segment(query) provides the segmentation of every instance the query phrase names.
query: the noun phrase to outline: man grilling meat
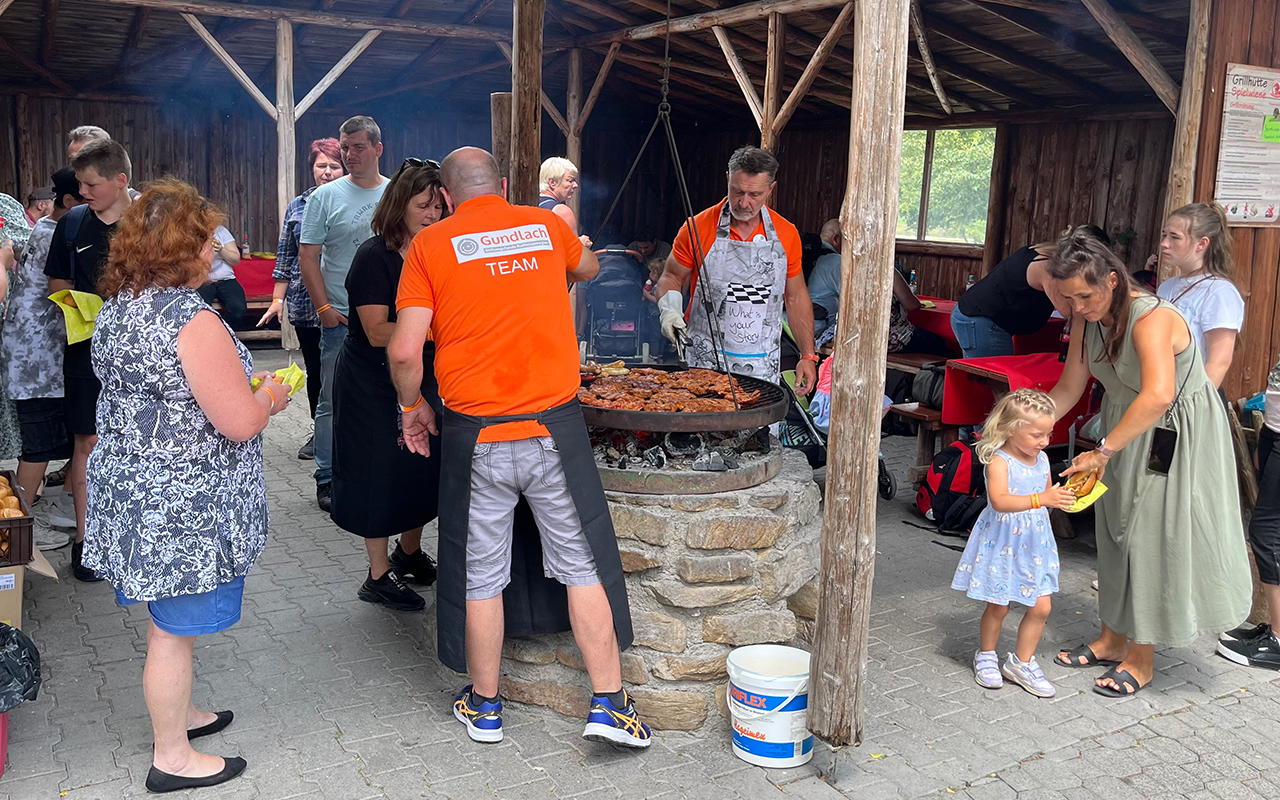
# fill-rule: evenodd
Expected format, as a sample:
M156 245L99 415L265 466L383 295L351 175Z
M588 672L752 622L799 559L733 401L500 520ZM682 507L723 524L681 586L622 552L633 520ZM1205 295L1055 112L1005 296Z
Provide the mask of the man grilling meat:
M780 379L780 346L784 311L802 357L796 368L796 392L807 395L817 383L812 306L802 273L802 245L797 227L766 206L776 185L777 159L765 150L750 146L736 149L728 161L728 194L725 200L693 217L696 244L688 223L681 227L655 290L663 334L679 346L687 338L686 360L690 367L717 368L778 383ZM686 316L680 288L691 277L692 311ZM703 288L714 318L714 328L703 305ZM695 254L699 248L702 256L700 270Z

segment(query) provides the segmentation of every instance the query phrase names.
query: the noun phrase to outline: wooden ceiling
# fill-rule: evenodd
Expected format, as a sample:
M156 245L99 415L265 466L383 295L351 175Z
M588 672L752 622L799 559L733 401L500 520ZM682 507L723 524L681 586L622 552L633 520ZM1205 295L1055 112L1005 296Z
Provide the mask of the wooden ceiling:
M921 0L924 32L954 112L950 120L1052 109L1091 107L1150 109L1159 104L1154 93L1078 0ZM0 19L0 92L174 98L243 90L174 9L130 6L127 0L14 0ZM280 8L418 23L450 23L485 28L474 38L433 38L418 32L387 30L356 60L318 104L321 108L348 110L370 101L410 105L423 100L474 100L510 88L510 68L489 33L511 31L511 0L222 0L222 4ZM584 42L584 79L589 86L609 47L606 34L664 19L667 0L547 0L544 88L558 102L565 98L566 51L576 39ZM749 116L747 104L712 30L672 35L671 97L678 114L699 118L740 120ZM1112 0L1112 4L1174 81L1181 79L1190 0ZM650 108L657 99L664 40L624 41L608 78L600 106ZM275 35L273 22L196 14L268 97L273 96ZM295 96L301 97L366 32L361 29L295 25ZM852 35L845 31L800 108L795 119L848 124ZM840 11L839 7L787 15L783 90L793 86ZM727 37L758 92L764 84L767 20L731 25ZM943 122L946 116L913 42L907 86L907 120ZM742 4L732 0L675 0L670 8L676 18ZM211 4L174 1L187 11Z

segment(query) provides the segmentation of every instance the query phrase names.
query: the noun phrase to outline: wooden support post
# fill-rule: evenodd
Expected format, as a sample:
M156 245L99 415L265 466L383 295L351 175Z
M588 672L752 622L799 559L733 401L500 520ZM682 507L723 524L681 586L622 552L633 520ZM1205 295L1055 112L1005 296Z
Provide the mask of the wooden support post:
M536 205L538 201L538 175L541 162L540 143L543 21L545 10L545 0L513 0L512 102L511 115L509 200L514 204Z
M978 278L983 277L991 271L1004 256L1003 246L1004 223L1006 215L1006 199L1010 166L1010 126L1006 123L999 123L996 128L989 192L987 220L982 264L979 270Z
M275 105L269 101L252 80L227 52L216 39L194 15L187 13L180 14L196 33L219 58L233 75L273 120L277 118Z
M821 538L820 590L811 669L810 730L833 744L861 744L866 707L866 671L869 617L874 566L877 499L874 477L877 469L881 404L892 283L907 56L910 0L881 0L855 3L852 104L848 181L841 213L843 240L839 319L832 388L832 416L826 501Z
M569 125L567 121L544 90L539 87L539 97L542 108L546 111L563 135L567 138L569 134ZM512 60L512 51L510 46L503 42L498 42L497 46L508 60Z
M1106 0L1080 0L1116 46L1130 61L1151 87L1159 98L1170 111L1176 114L1178 109L1179 88L1141 40L1137 37L1129 26Z
M295 120L303 115L342 74L359 55L365 51L383 31L377 30L372 30L365 33L349 50L307 94L297 105L294 115Z
M578 167L581 180L582 158L580 118L582 103L582 50L575 48L570 50L568 63L566 107L567 114L566 157ZM580 200L580 190L570 198L568 204L573 212L575 220L579 218Z
M0 0L0 16L12 5L15 0Z
M729 38L728 32L721 26L715 26L712 30L724 54L729 67L740 88L758 127L763 131L763 110L762 103L753 83Z
M1183 80L1175 123L1174 139L1164 205L1164 213L1157 223L1161 226L1173 210L1192 202L1206 77L1207 52L1212 6L1212 0L1191 0L1189 33L1185 55Z
M295 111L293 81L294 40L292 23L286 19L276 19L276 57L275 61L276 93L277 179L278 219L283 220L286 207L297 194Z
M772 132L775 140L780 136L785 126L809 90L824 66L839 40L847 30L849 22L852 18L854 3L850 2L842 10L826 35L819 44L796 84L772 122Z
M511 139L512 127L512 92L499 92L490 94L491 126L491 151L498 163L500 173L505 178L509 178L510 172Z
M931 85L945 113L950 116L953 112L950 100L942 83L936 67L934 63L931 49L928 43L920 6L920 0L911 0L910 7L910 28L914 37L928 76Z
M781 104L782 85L785 68L785 39L786 23L783 14L774 12L768 16L768 36L766 48L766 67L761 126L761 148L776 153L777 145L777 136L774 129L774 120L777 119Z
M614 42L610 46L603 63L595 79L580 113L575 132L580 135L595 105L613 63L617 56L621 46L621 42Z

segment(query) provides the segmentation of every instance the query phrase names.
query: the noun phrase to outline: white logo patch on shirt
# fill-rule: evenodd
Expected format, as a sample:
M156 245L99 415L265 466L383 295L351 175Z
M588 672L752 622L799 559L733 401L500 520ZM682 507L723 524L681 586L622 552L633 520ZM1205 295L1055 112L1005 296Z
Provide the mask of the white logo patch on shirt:
M462 263L478 259L484 259L550 250L553 246L547 227L542 224L530 224L507 229L457 236L451 239L457 262Z

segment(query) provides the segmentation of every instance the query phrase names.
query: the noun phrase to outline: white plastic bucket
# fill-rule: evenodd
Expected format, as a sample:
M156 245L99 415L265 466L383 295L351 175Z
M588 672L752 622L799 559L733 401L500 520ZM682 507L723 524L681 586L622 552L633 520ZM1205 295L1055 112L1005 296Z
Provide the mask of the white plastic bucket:
M780 645L764 644L736 648L728 655L727 670L729 675L728 702L731 718L733 752L748 763L769 768L795 767L806 763L812 758L813 738L807 728L807 718L810 654L800 649Z

